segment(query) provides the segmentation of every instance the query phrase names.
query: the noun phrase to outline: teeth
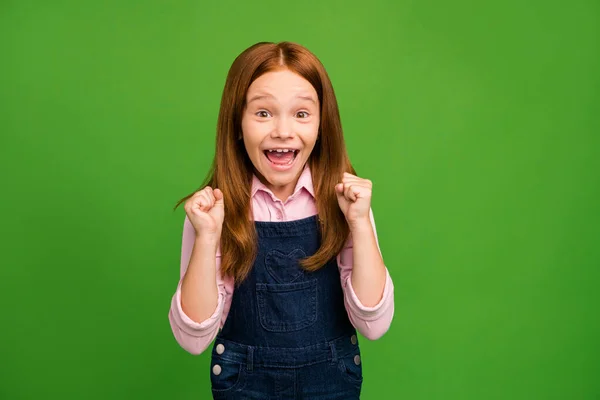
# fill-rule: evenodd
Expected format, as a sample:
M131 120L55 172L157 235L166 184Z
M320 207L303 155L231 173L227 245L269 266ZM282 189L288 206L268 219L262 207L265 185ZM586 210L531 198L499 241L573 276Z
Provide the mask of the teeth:
M287 149L271 149L267 151L272 152L285 152L283 153L293 151L295 150Z

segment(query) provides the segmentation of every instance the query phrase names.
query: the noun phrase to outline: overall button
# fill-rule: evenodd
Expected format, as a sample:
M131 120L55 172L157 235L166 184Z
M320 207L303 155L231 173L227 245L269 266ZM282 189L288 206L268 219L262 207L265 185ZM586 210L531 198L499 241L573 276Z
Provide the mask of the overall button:
M216 346L216 350L217 354L222 355L225 349L225 348L223 344L219 344Z
M220 365L216 364L215 364L212 369L214 375L220 375L220 374L222 370Z
M354 345L358 344L357 343L357 337L356 335L352 335L351 338L351 343Z
M357 365L359 365L361 361L360 358L360 356L359 355L355 355L354 358L354 363Z

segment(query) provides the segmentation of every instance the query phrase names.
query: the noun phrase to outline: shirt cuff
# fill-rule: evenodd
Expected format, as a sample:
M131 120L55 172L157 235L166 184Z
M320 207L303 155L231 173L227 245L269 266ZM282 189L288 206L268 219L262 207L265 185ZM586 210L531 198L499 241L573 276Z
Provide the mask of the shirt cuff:
M359 318L366 321L372 321L381 318L385 313L388 308L393 302L393 283L389 272L386 267L386 280L382 297L376 305L372 306L365 306L360 300L353 289L351 279L352 274L349 275L346 280L346 288L345 293L346 299L352 313Z

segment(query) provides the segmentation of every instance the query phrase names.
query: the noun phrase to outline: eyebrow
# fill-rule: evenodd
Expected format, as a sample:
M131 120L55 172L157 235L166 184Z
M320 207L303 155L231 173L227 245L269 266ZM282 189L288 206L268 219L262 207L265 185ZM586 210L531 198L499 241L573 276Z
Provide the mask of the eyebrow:
M273 96L269 94L260 94L252 97L248 102L248 104L252 102L257 100L270 99L274 99L274 96ZM297 95L296 98L304 100L310 101L315 104L316 104L316 102L312 96L306 95Z

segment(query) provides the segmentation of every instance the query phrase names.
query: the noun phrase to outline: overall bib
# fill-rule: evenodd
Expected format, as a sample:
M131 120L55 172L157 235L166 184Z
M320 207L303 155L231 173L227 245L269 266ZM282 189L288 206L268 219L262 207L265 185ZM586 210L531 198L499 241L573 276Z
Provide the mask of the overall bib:
M338 266L335 257L317 272L305 272L299 265L298 260L316 252L321 242L317 216L294 221L280 222L254 222L258 236L258 254L254 265L246 280L235 288L228 316L213 345L210 372L213 398L218 399L237 399L278 400L291 399L348 400L359 399L362 383L362 367L356 332L349 320L345 307Z

